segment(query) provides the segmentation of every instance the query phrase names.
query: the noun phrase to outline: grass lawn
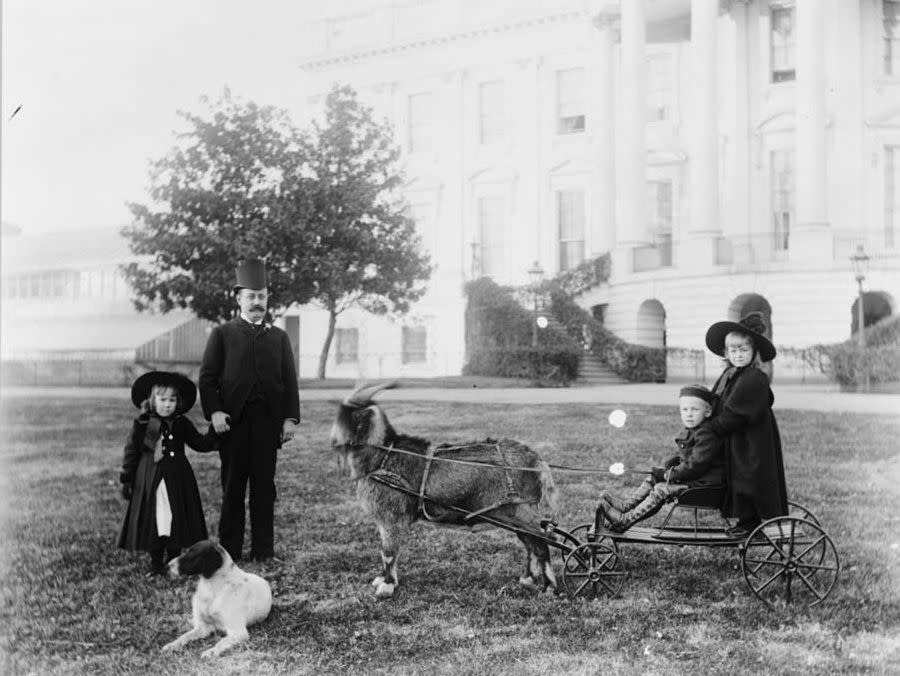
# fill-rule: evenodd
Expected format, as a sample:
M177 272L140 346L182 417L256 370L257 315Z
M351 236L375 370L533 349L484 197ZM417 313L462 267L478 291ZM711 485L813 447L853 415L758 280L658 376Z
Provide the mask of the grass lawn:
M380 565L377 534L355 503L353 486L338 474L326 437L335 411L327 402L304 404L302 434L279 455L276 545L282 561L243 565L271 581L276 601L268 621L250 631L250 642L210 664L198 656L213 640L204 640L173 656L158 649L188 627L193 583L145 579L146 555L134 556L114 548L123 508L116 485L121 448L133 411L128 402L112 399L12 399L3 400L2 497L2 575L0 586L0 672L15 674L307 674L757 674L900 673L900 434L900 419L886 417L779 411L791 497L813 509L837 545L843 568L837 587L822 606L793 618L770 611L746 589L736 550L623 545L622 552L630 576L620 597L589 602L530 592L516 584L525 555L514 535L502 531L464 532L417 526L400 554L401 585L392 601L376 602L369 584ZM505 435L530 443L551 463L602 468L619 459L643 467L668 455L679 424L675 408L628 406L628 425L620 430L605 423L609 409L586 405L541 406L393 403L386 410L396 428L443 442ZM560 524L569 528L590 519L600 490L634 484L638 478L559 473ZM191 454L211 532L216 533L219 497L217 455Z

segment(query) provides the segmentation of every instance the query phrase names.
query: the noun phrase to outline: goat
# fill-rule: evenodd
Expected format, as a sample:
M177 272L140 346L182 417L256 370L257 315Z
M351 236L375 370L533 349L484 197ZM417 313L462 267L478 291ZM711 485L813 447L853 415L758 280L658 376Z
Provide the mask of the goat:
M332 446L339 454L339 462L357 482L357 495L365 510L373 517L381 539L382 571L372 582L378 598L391 598L398 583L398 556L402 536L412 523L423 518L438 525L473 526L501 526L515 531L527 550L526 570L519 581L523 585L541 590L556 589L547 542L541 538L541 519L556 510L556 488L549 468L536 452L519 442L507 439L482 441L461 445L442 444L435 447L426 439L397 433L373 397L378 391L395 386L391 384L360 385L342 401L331 431Z

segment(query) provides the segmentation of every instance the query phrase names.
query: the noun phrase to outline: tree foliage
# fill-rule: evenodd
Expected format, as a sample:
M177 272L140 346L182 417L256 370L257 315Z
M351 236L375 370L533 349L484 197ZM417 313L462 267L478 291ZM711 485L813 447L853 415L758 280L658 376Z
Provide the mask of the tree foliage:
M362 105L349 87L334 87L326 97L324 122L315 124L303 140L305 198L307 202L307 224L316 234L315 256L316 268L311 279L316 299L329 313L329 328L320 358L319 377L323 377L337 315L352 306L359 306L375 314L403 313L424 294L431 267L428 257L422 253L420 240L399 191L404 179L399 167L399 153L389 124L374 121L371 109Z
M135 222L122 230L132 249L143 260L124 266L124 274L134 290L137 310L187 308L202 318L220 322L234 315L233 271L238 259L254 256L267 260L270 309L277 316L293 303L303 304L315 299L329 314L329 325L320 360L319 377L323 377L338 314L355 305L375 314L404 313L423 295L432 270L401 193L404 178L399 166L399 154L389 123L374 121L371 109L361 104L350 87L334 87L326 97L324 117L305 132L297 129L284 111L234 99L227 92L202 115L180 112L188 127L165 157L151 164L150 204L129 204Z
M308 253L311 234L300 219L295 200L287 198L294 193L301 160L299 134L283 111L232 98L227 90L217 102L209 104L208 116L179 112L189 129L178 135L176 146L164 157L151 164L150 204L129 204L135 222L122 230L133 252L145 260L124 266L124 273L135 293L134 305L140 311L152 308L167 312L175 308L187 308L202 318L219 322L232 316L235 306L231 291L234 281L234 267L240 258L258 256L267 260L271 312L277 315L292 303L306 303L313 294L310 273L313 262Z

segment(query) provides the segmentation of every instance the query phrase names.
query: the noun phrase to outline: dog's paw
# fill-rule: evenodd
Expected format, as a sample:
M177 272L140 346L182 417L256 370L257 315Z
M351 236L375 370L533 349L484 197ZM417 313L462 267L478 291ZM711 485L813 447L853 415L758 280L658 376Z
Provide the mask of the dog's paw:
M377 588L384 584L384 577L382 576L378 576L372 580L371 585L376 588Z
M382 582L376 588L375 596L379 599L385 599L390 598L393 596L395 588L395 584L390 584Z
M172 641L161 648L161 652L171 652L177 650L182 646L176 641Z
M219 653L213 647L203 651L200 656L203 659L209 659L217 657Z

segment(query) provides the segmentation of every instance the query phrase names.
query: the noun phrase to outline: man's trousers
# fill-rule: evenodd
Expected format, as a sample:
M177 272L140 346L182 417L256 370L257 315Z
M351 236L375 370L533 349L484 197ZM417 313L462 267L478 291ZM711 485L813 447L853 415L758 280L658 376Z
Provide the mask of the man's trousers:
M240 418L222 438L220 449L223 500L219 525L219 541L235 561L241 560L245 526L245 494L249 482L249 505L251 528L251 556L264 557L272 555L274 543L274 504L276 493L274 481L277 455L283 421L273 419L264 402L248 402Z

